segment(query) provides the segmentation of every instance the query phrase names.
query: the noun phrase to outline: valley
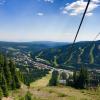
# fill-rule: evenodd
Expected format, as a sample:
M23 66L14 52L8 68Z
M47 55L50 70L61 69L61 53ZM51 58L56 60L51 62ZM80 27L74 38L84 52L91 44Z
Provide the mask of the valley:
M100 16L100 0L0 0L0 100L100 100L100 24L99 20Z
M95 41L95 44L91 45L93 44L89 43L90 44L88 48L87 43L83 42L81 43L79 42L75 44L73 49L71 53L67 53L70 48L70 44L66 44L66 45L62 43L60 45L58 44L54 46L52 43L53 47L49 44L49 45L46 44L47 47L43 47L44 44L40 44L38 43L34 45L35 44L21 43L17 43L19 44L13 43L0 45L0 49L2 53L3 54L7 56L8 56L9 59L8 60L12 59L16 66L16 71L18 71L21 73L17 75L21 81L21 87L22 88L11 91L10 92L8 97L4 97L3 100L25 100L23 99L28 92L31 94L32 100L95 100L99 100L100 96L99 91L100 93L100 89L99 88L95 90L96 89L77 89L71 86L70 86L72 84L73 80L72 76L73 76L75 69L77 69L78 74L79 72L79 71L83 65L88 68L88 71L91 76L90 77L90 78L94 78L95 74L98 81L100 78L100 74L99 61L100 53L99 51L100 41ZM49 86L49 83L52 76L52 74L55 70L56 71L59 73L58 78L58 85L56 86ZM60 75L63 73L66 73L67 80L62 79ZM68 81L72 83L68 83L69 85L66 85ZM39 45L39 48L36 47ZM26 48L26 44L28 44L27 46ZM64 83L65 81L65 85Z

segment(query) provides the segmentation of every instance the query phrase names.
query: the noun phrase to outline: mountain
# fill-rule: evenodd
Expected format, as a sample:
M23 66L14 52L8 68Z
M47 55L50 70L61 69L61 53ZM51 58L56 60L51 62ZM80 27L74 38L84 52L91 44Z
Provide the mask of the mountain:
M48 73L49 70L45 68L45 66L41 64L41 66L39 63L33 62L35 61L31 58L31 54L35 54L35 53L45 49L52 48L65 45L68 43L58 42L43 41L33 42L5 42L1 41L0 44L0 52L2 52L2 54L6 55L11 59L13 60L16 65L16 68L18 71L19 69L22 74L24 78L24 81L23 82L28 85L29 83L34 81L44 76Z
M8 42L0 41L0 50L3 51L7 51L5 52L10 51L12 52L15 51L13 52L17 51L26 52L30 52L34 53L41 50L48 48L50 48L60 46L67 44L67 43L60 42L56 42L44 41L28 42Z
M28 56L30 53L33 59L46 64L56 67L65 68L63 69L72 68L79 68L80 66L84 66L84 65L90 68L100 68L100 41L94 41L96 42L90 41L83 41L75 43L71 51L70 48L71 44L70 43L60 42L41 41L32 42L5 42L1 41L0 44L0 51L7 52L8 56L13 56L13 59L15 59L17 63L17 60L19 65L19 57L21 61L22 62L20 63L25 65L23 61L25 61L30 62L28 61L27 60Z
M70 67L75 68L77 68L81 66L86 66L90 68L99 68L100 70L100 41L82 41L84 42L79 42L75 43L72 49L70 48L71 46L71 44L57 47L50 48L45 50L42 50L34 54L36 55L33 55L33 58L37 60L37 59L44 62L45 63L49 64L56 67L64 68L66 69Z

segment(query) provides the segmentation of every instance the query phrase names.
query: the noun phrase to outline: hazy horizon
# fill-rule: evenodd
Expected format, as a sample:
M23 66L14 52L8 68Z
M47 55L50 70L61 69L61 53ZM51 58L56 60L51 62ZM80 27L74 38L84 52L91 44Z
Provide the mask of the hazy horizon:
M10 41L6 40L2 41L0 39L0 42L6 42L19 43L23 43L27 42L25 43L38 42L42 42L40 43L45 42L49 42L54 43L52 42L57 43L73 43L73 40L72 42L66 41L47 41L49 40L45 41L47 40L37 41L39 40L35 41ZM94 40L86 40L88 41L78 41L75 43L80 42L90 42ZM100 41L100 40L95 40L96 41Z

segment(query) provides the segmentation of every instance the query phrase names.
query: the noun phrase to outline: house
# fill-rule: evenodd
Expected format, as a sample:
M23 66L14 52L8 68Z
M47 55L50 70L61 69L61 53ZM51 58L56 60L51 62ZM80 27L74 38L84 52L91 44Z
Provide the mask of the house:
M66 85L66 80L58 80L58 83L61 84Z

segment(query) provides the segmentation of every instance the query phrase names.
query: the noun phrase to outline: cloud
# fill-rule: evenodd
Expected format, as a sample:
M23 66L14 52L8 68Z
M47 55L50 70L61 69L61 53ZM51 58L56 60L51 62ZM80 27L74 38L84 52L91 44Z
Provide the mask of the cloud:
M45 14L40 12L36 14L39 16L43 16Z
M100 3L100 0L92 0L92 2L96 3Z
M83 13L85 8L86 8L87 2L83 0L78 0L69 4L66 4L66 5L63 9L62 13L65 14L69 14L71 16L76 16ZM85 15L89 16L93 15L92 11L96 9L99 5L100 0L92 0L88 8L87 14Z
M54 0L44 0L45 2L54 3Z
M6 2L6 0L0 0L0 5L4 5Z
M94 14L92 13L87 13L86 16L92 16Z

